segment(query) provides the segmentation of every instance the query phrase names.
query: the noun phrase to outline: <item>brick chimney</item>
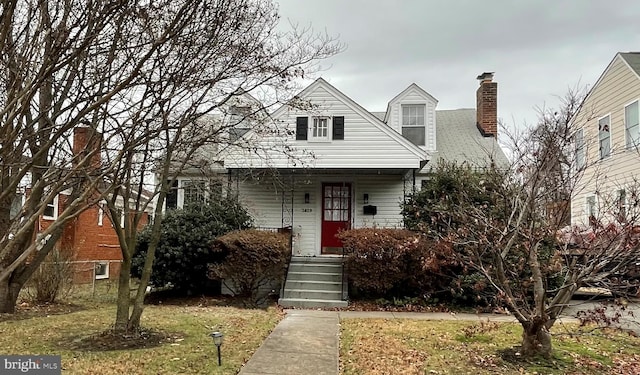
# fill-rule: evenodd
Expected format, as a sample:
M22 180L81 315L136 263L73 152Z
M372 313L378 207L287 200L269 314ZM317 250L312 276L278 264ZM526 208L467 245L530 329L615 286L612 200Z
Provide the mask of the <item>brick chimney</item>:
M480 81L480 86L477 91L477 126L483 136L497 138L498 131L497 128L497 82L493 82L493 72L484 72L476 78Z
M73 137L73 143L72 150L74 157L73 162L74 166L77 166L78 162L94 149L95 151L91 158L90 166L93 168L99 169L101 165L101 158L100 151L102 140L102 135L93 128L85 126L79 126L74 128Z

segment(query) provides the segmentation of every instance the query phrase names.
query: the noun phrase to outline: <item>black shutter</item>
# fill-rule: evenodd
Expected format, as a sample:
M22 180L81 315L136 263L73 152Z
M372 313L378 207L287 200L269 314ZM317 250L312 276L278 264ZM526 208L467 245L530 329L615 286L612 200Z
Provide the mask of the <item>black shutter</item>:
M178 184L178 180L174 180L170 187L169 191L167 192L166 199L166 209L168 210L177 208L177 202Z
M296 140L307 140L308 126L308 118L306 117L297 117L296 122Z
M334 116L333 119L333 140L344 140L344 116Z

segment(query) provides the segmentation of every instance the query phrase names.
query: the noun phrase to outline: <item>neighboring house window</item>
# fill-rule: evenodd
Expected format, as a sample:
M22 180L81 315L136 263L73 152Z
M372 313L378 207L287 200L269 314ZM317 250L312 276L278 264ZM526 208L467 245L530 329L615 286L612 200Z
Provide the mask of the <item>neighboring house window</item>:
M402 135L416 145L421 146L425 146L425 110L426 106L423 104L413 104L411 105L402 105Z
M318 141L322 141L329 140L329 117L314 117L313 119L311 131L311 140Z
M599 132L599 140L600 158L602 159L610 156L611 150L611 145L610 122L610 114L598 120L600 121L598 122Z
M10 209L10 220L12 220L16 219L19 215L21 211L24 204L25 197L23 193L22 192L18 192L13 196Z
M189 204L200 203L204 203L206 198L206 190L207 181L203 180L185 180L181 182L184 195L183 207L187 207Z
M98 262L96 263L95 264L95 279L105 279L109 278L109 263L107 262Z
M577 169L581 169L585 166L586 160L586 150L585 146L584 133L583 129L578 129L574 135L575 151L575 161Z
M596 199L595 195L591 195L593 196L588 196L586 199L586 205L585 210L587 217L588 222L591 224L595 222L597 218L597 210Z
M250 107L246 106L232 106L230 109L230 121L229 138L232 143L241 137L250 130L249 124L246 120L251 112Z
M43 212L43 219L52 220L53 220L57 219L58 215L58 195L56 195L51 202L47 203L47 204Z
M98 226L103 226L104 208L104 203L102 202L101 201L98 205Z
M627 205L626 192L623 188L618 191L617 203L618 219L619 222L624 222L626 221L627 209Z
M640 146L640 114L639 103L640 102L636 101L625 107L625 119L626 141L626 147L628 148Z

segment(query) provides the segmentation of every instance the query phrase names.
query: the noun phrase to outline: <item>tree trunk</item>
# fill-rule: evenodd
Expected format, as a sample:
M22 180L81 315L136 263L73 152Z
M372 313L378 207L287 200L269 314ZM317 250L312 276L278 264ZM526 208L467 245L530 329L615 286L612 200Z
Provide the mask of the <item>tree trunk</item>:
M546 358L550 358L552 354L552 346L550 333L546 327L543 319L536 317L533 322L528 322L527 324L523 324L522 347L522 355L530 357L540 355Z
M4 281L0 281L0 313L8 313L12 314L15 313L15 310L18 296L22 286L19 284L14 282L10 282L11 278Z
M118 333L127 333L128 329L129 313L131 303L130 288L131 258L125 256L121 265L119 277L117 302L116 321L114 327L114 331Z

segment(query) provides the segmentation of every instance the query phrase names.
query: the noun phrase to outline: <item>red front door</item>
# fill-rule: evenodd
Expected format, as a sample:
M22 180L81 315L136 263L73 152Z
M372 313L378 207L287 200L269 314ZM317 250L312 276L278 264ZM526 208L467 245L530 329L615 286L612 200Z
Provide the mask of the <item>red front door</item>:
M351 220L351 183L323 183L322 188L322 205L323 209L322 214L321 239L321 254L341 254L343 245L336 235L340 230L349 229Z

